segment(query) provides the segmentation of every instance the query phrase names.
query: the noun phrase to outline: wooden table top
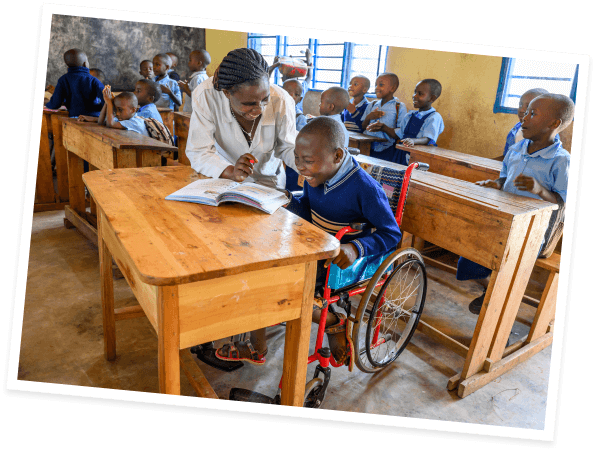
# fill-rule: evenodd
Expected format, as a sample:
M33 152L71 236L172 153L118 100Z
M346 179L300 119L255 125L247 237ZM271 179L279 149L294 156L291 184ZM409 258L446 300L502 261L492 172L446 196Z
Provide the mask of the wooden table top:
M75 118L69 118L64 120L64 128L72 127L81 133L93 136L94 137L116 149L133 149L144 150L167 151L176 151L177 148L168 144L132 131L116 129L103 126L93 122L80 122Z
M167 107L157 107L158 112L173 112L173 110Z
M166 201L165 197L200 177L191 167L182 166L92 171L85 174L83 179L100 209L104 212L121 244L130 256L142 280L150 285L167 285L182 284L262 269L302 263L336 256L339 251L339 240L282 208L270 215L251 207L236 203L226 203L216 207L184 202Z
M463 153L438 147L425 145L415 145L412 147L407 147L396 143L396 148L411 152L427 155L435 159L448 160L458 164L470 167L479 167L495 171L498 175L502 168L502 162L491 159Z
M69 115L67 110L51 110L43 108L43 114L46 115L53 115L55 114L65 116Z
M386 142L387 140L383 138L368 135L361 133L350 131L348 131L349 137L351 139L358 141L367 142L365 141L372 142Z

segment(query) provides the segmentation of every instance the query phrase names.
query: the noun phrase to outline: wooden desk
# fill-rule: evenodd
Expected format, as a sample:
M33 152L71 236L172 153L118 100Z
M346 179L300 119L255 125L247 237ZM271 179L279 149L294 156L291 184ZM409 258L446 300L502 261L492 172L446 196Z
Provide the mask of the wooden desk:
M360 133L349 131L349 147L354 147L360 149L361 155L370 156L371 143L375 142L386 142L386 139L367 135Z
M34 208L34 212L53 210L58 210L64 208L68 199L66 155L57 151L55 144L55 157L58 185L57 192L54 187L51 159L51 149L49 135L54 135L54 143L61 140L61 129L58 127L54 127L59 118L67 117L69 112L65 110L57 111L52 111L43 109L42 120L36 182Z
M430 335L466 359L461 373L451 378L448 385L449 390L458 388L458 396L465 397L552 343L552 331L530 342L516 343L504 350L552 212L558 206L544 201L477 186L471 183L436 174L413 171L402 226L403 230L493 270L483 306L469 348L422 321L418 328L421 332ZM370 164L402 169L403 166L360 155L356 158L364 168Z
M160 392L172 394L180 394L180 351L195 345L286 321L286 333L284 353L282 404L303 406L317 260L338 255L339 241L282 208L270 215L240 204L226 204L216 207L164 200L166 196L200 177L188 166L96 171L85 174L83 178L97 205L105 354L108 361L116 358L114 299L111 262L114 258L139 302L141 307L158 334L158 364Z
M96 242L97 238L95 206L91 202L91 214L86 213L85 202L85 191L82 178L83 172L83 161L88 161L91 170L98 169L131 168L138 167L161 166L161 157L172 156L176 148L167 144L132 131L109 128L94 123L80 122L73 118L62 119L63 129L63 143L67 152L69 195L69 205L65 207L65 227L75 227L91 241Z
M408 147L398 144L397 148L410 152L410 161L415 161L430 164L429 172L439 174L461 180L467 181L472 183L489 179L498 179L502 166L502 162L449 150L431 146L416 145L412 147Z
M174 112L173 117L174 126L178 140L178 162L184 165L190 166L190 162L185 153L186 146L188 135L189 130L190 118L191 114L183 112Z

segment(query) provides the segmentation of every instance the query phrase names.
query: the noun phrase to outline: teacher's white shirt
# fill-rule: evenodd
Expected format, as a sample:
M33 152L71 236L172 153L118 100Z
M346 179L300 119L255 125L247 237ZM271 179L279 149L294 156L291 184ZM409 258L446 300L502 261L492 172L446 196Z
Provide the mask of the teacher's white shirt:
M218 178L228 165L234 165L240 156L249 152L258 159L252 176L245 181L255 181L264 185L280 188L285 188L285 173L282 162L296 170L294 154L296 132L295 121L295 103L287 92L278 86L270 85L270 100L263 110L262 117L257 128L250 148L244 134L230 111L230 103L222 91L215 90L213 86L213 78L209 77L192 92L192 111L186 149L186 154L194 170L206 176Z

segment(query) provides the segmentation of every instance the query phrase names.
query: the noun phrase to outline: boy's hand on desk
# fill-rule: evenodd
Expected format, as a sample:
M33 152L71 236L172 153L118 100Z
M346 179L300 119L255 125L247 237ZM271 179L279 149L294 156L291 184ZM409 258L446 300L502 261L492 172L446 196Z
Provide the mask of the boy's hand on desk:
M79 115L77 119L78 122L97 122L98 118L96 117L81 115Z
M413 147L414 145L414 143L412 139L411 138L407 138L403 140L398 144L404 145L402 146Z
M518 190L527 191L536 195L540 195L544 188L535 178L521 174L514 180L514 185Z
M347 244L342 244L340 247L340 254L333 259L329 259L325 262L324 267L327 268L331 262L332 263L338 266L342 270L347 268L352 265L358 256L358 252L354 244L349 243Z
M233 180L239 182L243 182L245 179L253 174L254 167L254 163L257 163L258 161L252 154L246 153L239 158L236 163L234 167L233 174Z
M475 184L481 186L495 189L500 190L502 187L501 183L496 180L484 180L486 181L481 181L475 182Z
M369 124L366 129L366 130L371 132L384 131L384 128L387 126L383 123L379 122L374 122L376 123Z

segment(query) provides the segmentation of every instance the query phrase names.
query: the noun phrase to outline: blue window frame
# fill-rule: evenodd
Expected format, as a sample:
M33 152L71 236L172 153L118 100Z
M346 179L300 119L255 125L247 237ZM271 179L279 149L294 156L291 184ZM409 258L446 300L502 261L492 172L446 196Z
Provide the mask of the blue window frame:
M552 93L568 95L575 102L576 96L578 72L578 65L573 63L536 61L527 59L503 58L496 98L493 110L496 113L509 113L516 114L520 99L524 92L533 88L543 88Z
M368 93L374 93L374 83L377 76L385 70L387 50L387 46L354 44L356 43L330 41L315 39L299 38L248 33L248 47L259 51L265 58L268 63L272 65L275 55L304 58L304 51L307 47L313 52L313 73L309 88L316 90L324 90L332 86L340 86L347 89L351 78L355 75L363 75L371 79L371 88ZM274 72L274 83L281 84L281 77L278 70Z

